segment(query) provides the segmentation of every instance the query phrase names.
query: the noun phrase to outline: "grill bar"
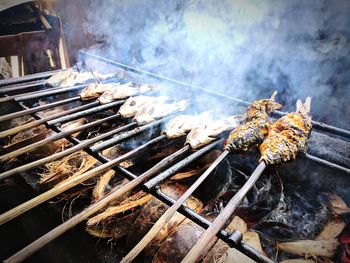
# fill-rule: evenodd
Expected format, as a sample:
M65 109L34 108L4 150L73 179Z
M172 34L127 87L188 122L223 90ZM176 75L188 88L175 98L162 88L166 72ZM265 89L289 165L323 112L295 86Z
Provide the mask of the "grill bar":
M75 102L80 100L80 97L78 96L75 97L50 103L44 105L31 108L29 109L28 107L27 109L12 113L1 116L0 117L0 122L6 121L9 120L26 115L28 115L32 113L40 112L41 111L59 106L70 103Z
M153 145L163 139L164 139L164 136L160 136L156 138L123 155L118 157L111 161L101 165L91 170L76 177L72 180L65 181L53 188L10 210L1 215L0 216L0 225L1 225L9 221L35 207L45 202L69 189L73 188L77 185L82 183L100 174L108 169L113 167L126 160L150 146Z
M135 259L138 254L147 246L172 217L174 215L181 205L183 205L185 202L209 175L216 167L218 163L219 163L225 158L229 151L224 151L206 171L199 177L181 197L168 209L162 215L152 227L149 231L127 255L123 259L121 262L130 262Z
M0 94L3 94L12 92L16 92L21 90L30 88L39 87L45 85L45 81L39 80L34 80L36 81L27 82L19 85L17 84L8 86L0 89Z
M15 95L9 96L2 98L0 98L0 103L1 103L14 100L19 101L29 100L34 99L56 95L76 90L80 89L86 86L87 85L76 85L76 86L64 88L59 88L61 87L47 89L42 91L42 90L26 93L21 94L19 95Z
M84 51L80 51L80 54L83 58L88 57L104 62L108 64L113 65L126 70L151 77L160 80L166 81L177 85L183 87L195 89L199 90L218 98L223 98L231 100L242 106L248 106L250 103L241 99L233 97L216 92L200 87L196 86L169 78L153 73L135 68L130 66L101 57ZM332 133L343 137L350 138L350 131L336 127L312 120L313 127L318 129ZM275 115L279 117L288 114L280 111L275 111Z
M205 249L211 240L220 230L229 219L248 192L253 186L263 172L266 167L266 163L262 160L247 181L241 189L233 196L229 202L216 218L210 226L204 233L200 239L185 257L182 261L183 263L188 262L196 262L200 256L202 251Z
M37 73L20 77L8 79L0 80L0 86L4 86L9 85L21 83L39 79L44 79L50 77L54 74L63 70L60 69L59 70L47 71L48 72Z

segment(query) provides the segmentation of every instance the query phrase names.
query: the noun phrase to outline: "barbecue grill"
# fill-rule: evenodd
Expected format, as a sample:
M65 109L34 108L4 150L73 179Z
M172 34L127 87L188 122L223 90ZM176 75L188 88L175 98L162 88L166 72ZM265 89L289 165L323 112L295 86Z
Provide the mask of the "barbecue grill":
M78 151L83 150L101 162L100 166L79 177L73 182L75 186L95 176L101 172L111 168L136 184L143 182L140 188L170 206L176 202L160 190L158 186L177 172L223 144L223 139L219 139L208 145L196 151L192 152L189 146L185 146L173 153L139 176L118 165L129 158L166 139L165 135L156 136L142 145L123 155L112 160L105 157L101 152L107 148L151 130L163 123L171 117L167 117L142 126L131 122L86 140L82 141L72 136L76 132L85 130L119 118L118 114L106 117L72 129L68 131L63 131L61 125L70 121L89 115L99 113L119 106L125 101L121 100L102 105L95 101L80 102L80 97L75 94L87 85L80 85L64 88L48 88L45 84L45 79L58 71L52 71L13 79L0 81L0 103L1 111L6 113L0 116L0 120L3 124L15 118L27 115L33 116L36 120L14 128L10 128L4 125L0 134L2 140L21 131L44 124L48 128L55 132L55 135L31 145L9 150L0 156L0 161L6 161L53 141L64 138L74 145L70 148L47 157L14 168L6 171L2 170L0 176L0 180L25 172ZM347 144L350 137L350 131L315 121L313 121L313 130L310 142L309 151L305 156L309 160L345 175L350 175L350 168L346 158L343 159L324 153L327 146L321 146L318 138L325 137L331 141ZM132 67L89 53L80 51L80 59L85 62L92 60L120 69L140 77L169 84L175 89L181 89L194 100L200 94L213 97L231 105L246 107L249 102L207 89L195 86ZM242 234L237 230L232 233L221 230L216 236L257 262L273 262L273 260L260 253L242 241ZM23 260L39 249L47 242L63 233L54 229L10 258L9 262ZM211 225L210 221L183 205L177 210L186 217L206 229ZM3 224L32 208L26 202L0 216L0 224ZM50 190L34 199L35 206L44 202L72 187L72 183L68 185L62 185L58 191ZM67 111L42 118L37 112L68 104L76 104ZM104 207L96 205L88 214L80 214L64 223L67 227L74 222L73 226ZM31 103L40 98L51 98L51 102L47 104L33 107ZM279 117L286 114L276 110L273 117ZM74 94L68 98L60 99L61 94ZM113 193L106 198L113 199Z

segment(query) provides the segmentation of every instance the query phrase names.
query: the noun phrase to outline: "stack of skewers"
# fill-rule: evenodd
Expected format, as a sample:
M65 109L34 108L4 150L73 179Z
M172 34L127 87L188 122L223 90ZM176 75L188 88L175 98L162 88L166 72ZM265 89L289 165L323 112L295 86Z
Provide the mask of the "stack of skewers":
M239 126L242 116L230 116L223 120L213 121L206 119L208 112L198 116L186 115L180 115L170 120L161 135L148 143L158 142L165 138L171 139L187 135L185 146L180 152L200 149L214 141L224 132L233 129L225 144L225 150L218 158L195 182L191 187L182 191L174 205L169 208L135 247L124 257L123 262L130 262L149 244L172 218L181 205L188 200L193 192L225 157L229 153L245 151L260 144L261 158L259 165L245 185L232 199L185 258L183 262L196 262L200 257L202 252L225 223L231 216L242 199L259 177L267 165L284 162L295 158L297 153L306 150L307 142L311 129L310 106L309 97L304 104L298 101L296 112L291 113L272 123L268 116L274 111L282 106L275 101L276 92L270 99L255 101L248 107L244 123ZM96 98L100 104L111 103L112 101L126 99L118 112L118 117L130 118L139 125L145 125L186 109L189 104L186 100L169 103L169 98L161 96L146 96L145 93L158 91L160 86L152 85L138 85L134 83L108 83L104 84L99 82L90 85L81 91L80 96L82 100L86 100ZM8 261L23 259L47 243L108 205L112 201L124 195L156 173L153 169L152 172L146 172L137 178L118 187L83 211L48 233L13 256ZM35 206L120 163L128 158L140 149L136 149L107 163L81 174L72 180L68 180L54 189L50 190L12 210L0 216L0 225L27 211ZM13 155L3 157L2 161L7 160ZM21 171L32 169L31 165ZM14 174L9 171L4 177ZM72 134L76 129L69 130ZM18 152L16 157L24 152ZM34 148L41 146L38 143ZM195 207L201 207L198 203ZM58 154L57 158L63 156Z

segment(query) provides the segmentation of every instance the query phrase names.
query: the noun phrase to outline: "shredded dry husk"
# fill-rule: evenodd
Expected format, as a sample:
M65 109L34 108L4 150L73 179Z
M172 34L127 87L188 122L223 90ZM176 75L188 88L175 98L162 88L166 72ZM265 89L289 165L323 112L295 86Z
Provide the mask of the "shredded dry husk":
M98 161L94 158L85 152L81 150L74 153L56 161L49 163L45 165L45 172L41 173L39 183L47 183L55 181L60 181L55 187L63 182L67 180L71 180L85 172L94 166Z
M105 190L107 187L110 181L115 174L115 172L114 170L110 170L102 175L99 179L96 185L93 190L92 196L93 198L93 202L95 202L101 199L105 196Z
M111 216L115 216L119 214L130 210L143 205L148 202L153 198L153 196L142 191L140 191L129 197L123 201L118 205L110 207L109 207L103 212L93 217L87 221L87 226L96 225L105 221Z

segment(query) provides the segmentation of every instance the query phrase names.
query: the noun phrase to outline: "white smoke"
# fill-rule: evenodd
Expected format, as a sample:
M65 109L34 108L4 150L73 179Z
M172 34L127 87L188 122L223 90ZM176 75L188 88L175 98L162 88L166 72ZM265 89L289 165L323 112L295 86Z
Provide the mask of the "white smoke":
M348 73L350 53L349 37L350 15L350 4L349 0L291 1L255 0L190 1L103 0L91 3L88 21L85 26L89 32L107 40L105 47L93 47L89 50L115 60L172 78L234 96L252 100L259 98L269 97L273 90L278 90L280 94L278 98L286 106L285 110L293 110L297 98L313 97L312 113L314 118L348 128L350 124L344 116L350 112L348 100L350 96L350 77Z

